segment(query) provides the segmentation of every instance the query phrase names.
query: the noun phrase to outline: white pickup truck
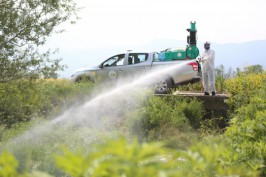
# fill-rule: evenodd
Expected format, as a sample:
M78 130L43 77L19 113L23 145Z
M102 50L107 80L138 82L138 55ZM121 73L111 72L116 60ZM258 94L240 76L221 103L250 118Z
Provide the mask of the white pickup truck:
M177 65L176 69L172 70L168 72L161 73L154 77L154 89L155 93L160 94L166 94L171 88L175 88L179 85L198 82L200 78L198 74L200 70L200 66L196 59L188 59L170 60L168 61L164 60L160 60L159 56L157 52L139 52L130 51L118 54L113 56L109 58L103 62L98 66L78 70L71 76L71 80L78 82L84 79L94 82L100 82L105 81L116 80L125 76L129 78L128 76L144 75L156 69L161 69L172 66Z

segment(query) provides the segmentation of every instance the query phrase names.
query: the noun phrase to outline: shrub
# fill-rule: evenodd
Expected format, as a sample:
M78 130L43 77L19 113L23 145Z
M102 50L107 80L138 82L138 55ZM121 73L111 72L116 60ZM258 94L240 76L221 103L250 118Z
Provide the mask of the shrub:
M10 126L17 122L21 122L28 121L37 117L44 117L53 116L61 112L64 107L68 107L73 104L74 101L82 100L84 96L89 94L92 87L91 83L82 83L76 84L72 83L68 80L62 79L48 79L46 80L33 81L29 80L20 80L7 83L0 83L0 124Z
M244 98L245 102L236 110L234 115L226 132L225 135L230 153L227 157L228 164L232 165L245 164L253 170L260 170L262 174L266 174L265 164L266 154L266 105L266 83L256 83L258 81L251 81L255 83L258 88L247 93L248 98ZM255 76L253 75L249 77L254 77L261 81L261 76L257 75ZM252 93L254 95L248 95Z
M143 143L141 144L136 141L129 142L122 138L115 140L110 140L96 147L94 151L86 155L82 155L79 151L77 154L67 150L64 150L62 155L56 155L57 166L65 172L73 177L86 176L94 177L95 176L125 176L129 177L133 176L135 177L150 176L187 177L204 177L235 176L256 177L257 175L256 171L252 171L248 169L244 165L232 166L225 166L222 160L222 155L226 147L213 143L206 144L198 143L192 146L186 151L182 151L170 149L167 148L158 143Z
M60 176L84 177L83 176L93 177L96 176L123 176L132 177L153 176L184 177L182 176L190 177L199 176L197 177L232 176L255 177L258 176L256 171L252 171L246 168L245 165L231 166L227 166L224 162L222 156L225 150L225 147L212 142L207 144L198 143L192 146L186 151L175 150L166 148L160 143L139 143L136 139L131 142L126 140L125 138L119 138L117 139L109 139L100 144L94 145L94 150L84 154L81 150L71 151L66 148L64 148L62 153L55 155L56 166L63 171ZM1 176L6 177L52 177L44 172L36 171L25 171L18 174L17 169L18 164L15 158L11 155L7 153L3 153L0 157L0 163L1 167L0 172Z
M85 82L75 83L68 81L70 80L62 79L46 79L44 80L43 80L39 83L42 99L41 114L46 117L50 117L54 116L58 114L64 109L66 109L70 107L76 102L83 102L91 93L91 91L94 85L90 82Z
M30 173L24 172L23 171L20 175L17 171L18 166L18 162L14 157L14 156L6 152L2 152L2 154L0 154L0 176L3 177L51 177L51 176L43 172L34 171Z
M150 96L133 111L129 112L127 120L130 122L130 126L133 134L138 136L140 139L145 140L151 141L158 140L168 140L168 145L171 147L185 148L197 137L191 127L198 128L202 119L203 114L203 110L202 103L194 99L184 99L180 97L172 96Z
M13 156L6 152L2 152L2 154L0 156L0 176L3 177L16 177L17 175L17 171L16 171L18 166L18 162L17 161Z
M41 97L39 93L39 90L36 84L32 82L25 80L21 80L19 81L10 83L6 84L7 83L1 83L0 86L0 98L1 96L0 103L0 124L4 124L9 126L17 122L27 121L31 119L31 116L35 116L39 113L39 109L42 105L41 101Z
M179 166L180 168L176 174L176 176L196 177L231 177L235 176L248 177L258 177L258 172L247 169L244 164L240 164L236 166L232 165L227 166L223 159L223 155L226 150L226 148L221 142L217 143L212 140L205 143L196 143L190 147L187 151L179 153L182 158L180 163L179 161Z
M259 73L261 74L256 74L242 75L238 76L235 78L226 80L226 88L228 92L230 95L230 97L228 101L229 105L234 109L236 109L244 105L245 105L249 104L250 100L256 93L256 91L260 89L266 81L266 73Z
M57 166L68 174L74 177L87 176L93 177L96 176L124 176L131 177L154 176L159 176L174 173L177 169L174 158L168 154L168 151L164 148L158 143L145 143L141 144L136 141L130 142L123 138L120 138L116 140L109 140L103 144L95 146L95 151L91 152L85 156L80 153L73 153L64 149L63 155L57 155L56 158Z
M159 143L153 144L139 144L136 140L131 143L126 141L123 137L123 139L114 140L110 140L103 144L97 147L94 152L89 153L85 158L81 153L75 154L65 150L63 156L56 156L57 166L68 174L74 177L85 176L126 176L131 177L150 176L158 176L162 174L166 175L167 171L169 173L171 168L173 165L173 158L166 157L167 152ZM167 163L163 162L167 159Z
M200 102L194 99L185 99L180 97L170 96L161 97L157 96L152 96L144 103L143 116L147 119L149 124L151 128L159 126L166 126L170 125L173 127L177 128L181 128L186 125L190 123L190 125L197 127L201 121L203 112L202 105Z

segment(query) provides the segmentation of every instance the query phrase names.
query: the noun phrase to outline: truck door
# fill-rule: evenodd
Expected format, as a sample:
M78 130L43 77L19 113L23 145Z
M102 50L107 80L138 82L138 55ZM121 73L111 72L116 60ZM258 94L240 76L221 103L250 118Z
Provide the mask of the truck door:
M112 81L116 80L122 76L124 71L125 58L125 54L119 54L121 55L116 55L108 59L101 64L100 69L97 74L98 76L97 78L101 81Z
M146 72L150 70L151 66L151 62L149 60L148 62L149 54L150 53L129 53L128 55L128 59L126 64L127 64L125 68L126 68L124 74L129 77L132 76L141 76L145 74Z

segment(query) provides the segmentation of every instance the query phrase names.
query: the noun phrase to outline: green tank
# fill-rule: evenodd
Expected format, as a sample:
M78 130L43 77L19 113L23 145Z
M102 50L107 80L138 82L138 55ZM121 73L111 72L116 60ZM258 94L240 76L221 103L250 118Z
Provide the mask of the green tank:
M186 49L184 48L170 48L166 50L165 55L165 60L175 60L182 59L186 59Z

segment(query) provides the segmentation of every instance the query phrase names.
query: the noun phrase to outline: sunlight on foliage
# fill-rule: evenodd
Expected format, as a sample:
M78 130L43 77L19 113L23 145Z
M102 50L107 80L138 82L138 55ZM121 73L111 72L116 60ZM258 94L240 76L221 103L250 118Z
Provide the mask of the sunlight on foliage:
M111 176L140 177L150 176L157 177L184 177L182 176L191 177L222 177L240 176L247 177L256 177L258 173L248 170L245 165L231 166L226 166L221 155L226 151L224 146L216 144L205 144L199 143L194 145L187 151L176 151L168 149L157 143L141 144L135 140L131 143L127 142L123 137L117 140L110 140L96 148L95 151L83 156L80 152L76 153L71 152L65 149L62 155L57 155L56 158L57 166L68 174L74 177L78 177Z
M223 162L223 157L224 151L227 149L221 144L217 144L212 142L207 144L199 143L194 145L186 152L182 153L184 158L184 162L182 166L178 172L178 176L195 177L193 176L202 177L221 177L219 176L226 177L238 176L249 177L256 177L258 173L248 170L245 165L231 166L226 166L224 160Z
M260 73L262 74L257 74L241 75L237 77L232 79L226 80L226 89L227 89L230 96L228 103L229 103L231 107L236 108L238 108L245 104L247 104L250 102L250 98L254 96L256 91L259 90L266 81L266 73Z
M265 161L266 163L266 83L264 82L262 86L252 92L255 94L250 98L249 104L244 104L239 108L236 111L230 125L227 130L225 134L226 139L228 144L228 148L231 150L231 154L226 158L230 164L247 164L251 169L256 170L260 170L264 174L266 174Z
M64 150L64 156L56 156L56 160L58 167L70 175L74 177L87 176L120 176L134 177L147 176L160 176L160 174L165 174L169 173L173 170L177 170L176 166L172 157L161 145L157 143L147 144L139 144L135 139L132 143L128 143L123 137L117 140L110 140L105 143L100 145L95 148L95 151L90 153L84 157L80 153L74 154L70 151Z
M3 177L16 177L17 175L17 171L16 171L18 167L18 163L16 159L13 156L6 152L2 152L2 154L0 156L0 176Z

